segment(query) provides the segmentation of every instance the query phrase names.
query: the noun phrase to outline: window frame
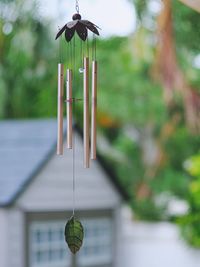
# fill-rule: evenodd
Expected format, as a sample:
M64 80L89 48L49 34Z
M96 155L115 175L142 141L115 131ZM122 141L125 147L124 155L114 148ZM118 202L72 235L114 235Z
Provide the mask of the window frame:
M30 253L29 232L30 226L32 222L42 222L55 221L53 220L67 222L67 221L71 216L71 212L59 211L41 211L39 212L26 212L25 215L25 238L24 242L25 246L24 248L25 254L25 265L26 267L30 267ZM104 266L109 267L113 266L114 256L116 247L115 246L115 239L114 234L116 229L115 220L115 210L113 209L96 209L98 210L76 211L76 217L82 220L86 219L109 218L112 220L112 244L114 244L112 247L112 260L110 264L109 265L105 264L100 265L90 265L93 266L97 267ZM78 259L71 256L71 263L70 263L72 267L77 266Z

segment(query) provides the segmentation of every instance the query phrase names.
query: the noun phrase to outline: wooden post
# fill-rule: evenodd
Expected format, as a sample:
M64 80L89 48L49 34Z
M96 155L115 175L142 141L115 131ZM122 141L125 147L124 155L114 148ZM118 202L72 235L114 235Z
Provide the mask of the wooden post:
M62 155L63 153L63 104L64 86L63 72L64 68L63 64L59 63L58 66L58 102L57 119L57 155Z
M67 147L68 149L72 149L72 140L73 136L72 119L73 107L72 90L72 70L68 69L67 70L67 77L66 88L67 104L66 102L67 110Z
M90 156L90 152L89 145L90 147L89 140L90 140L89 135L89 59L88 57L84 57L84 96L83 112L84 114L84 131L83 135L84 147L84 166L85 168L89 168Z
M97 104L97 61L93 61L92 64L92 102L91 119L91 159L95 160L96 158L96 122Z

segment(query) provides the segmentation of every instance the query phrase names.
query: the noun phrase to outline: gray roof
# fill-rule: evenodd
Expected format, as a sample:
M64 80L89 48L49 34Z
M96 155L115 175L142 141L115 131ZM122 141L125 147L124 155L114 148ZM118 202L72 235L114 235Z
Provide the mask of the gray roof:
M39 173L43 167L55 153L57 134L57 123L55 119L40 119L36 120L12 120L0 121L0 207L11 205L16 199L26 188L32 180ZM113 184L122 196L126 199L129 199L126 193L118 182L115 172L111 169L109 164L98 154L98 161L110 179ZM82 132L80 128L76 127L77 132L82 136Z
M10 204L24 189L33 176L35 176L55 150L56 134L56 120L24 120L22 121L12 120L0 122L0 206L5 206Z

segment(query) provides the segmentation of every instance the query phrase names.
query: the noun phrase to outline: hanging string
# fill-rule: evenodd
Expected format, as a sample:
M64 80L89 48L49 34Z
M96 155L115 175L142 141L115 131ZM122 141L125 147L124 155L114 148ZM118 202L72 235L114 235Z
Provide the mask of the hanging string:
M97 44L97 40L95 35L94 38L94 58L96 62L97 56L97 48L96 50Z
M76 67L76 36L75 35L73 41L74 39L73 45L73 59L74 73L74 77L75 79Z
M87 37L87 55L89 58L89 42Z
M86 46L84 41L83 44L83 59L86 55L86 47L85 49Z
M81 68L83 68L83 52L84 54L83 49L83 43L81 39L80 42L80 56Z
M73 135L73 217L75 214L76 205L75 196L75 188L76 190L75 177L76 173L75 172L75 155L76 157L75 148L75 131L72 132L74 132ZM73 101L73 113L75 113L75 102L77 101Z
M76 203L75 200L75 189L76 186L75 175L76 177L75 168L76 153L75 148L76 142L75 135L75 131L73 128L73 217L75 214ZM76 69L76 39L74 36L73 51L73 79L74 89L76 89L76 82L75 84L76 77L75 73ZM73 114L75 114L76 110L76 100L75 91L74 94L74 99L72 100L73 106Z
M79 14L79 2L80 1L76 0L76 3L75 8L78 14Z
M93 33L92 46L92 60L94 60L94 39L95 37Z
M60 38L59 41L58 56L59 63L62 63L62 38ZM58 30L60 30L60 28L58 25Z
M70 68L70 46L68 42L67 47L67 68Z
M69 50L70 54L70 68L73 69L73 51L72 44L70 41L69 46L69 48L70 52Z
M96 38L95 34L93 34L92 47L92 60L95 60L96 62Z

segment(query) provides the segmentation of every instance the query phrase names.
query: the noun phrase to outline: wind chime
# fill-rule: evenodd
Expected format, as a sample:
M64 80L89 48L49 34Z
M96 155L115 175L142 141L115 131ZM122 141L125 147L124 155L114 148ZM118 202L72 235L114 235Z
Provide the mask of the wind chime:
M83 161L85 169L90 167L90 159L96 159L96 123L97 101L97 68L98 66L96 58L96 36L99 35L98 26L87 20L83 20L79 12L79 5L78 0L76 0L76 13L72 17L73 20L67 23L60 29L55 38L57 39L62 36L63 32L65 35L65 39L68 45L67 49L68 59L66 74L64 72L64 65L61 60L61 55L60 58L60 62L58 65L58 128L57 151L57 155L63 155L63 119L64 103L66 102L67 134L67 148L73 150L73 215L67 223L65 227L65 239L72 253L75 255L82 245L84 233L83 227L80 221L75 218L75 137L73 129L73 114L75 111L75 102L83 100L83 142L84 150ZM83 98L76 98L75 96L77 83L76 79L77 73L83 74ZM92 49L92 64L91 68L92 72L91 95L91 102L90 99L90 87L89 78L90 66L90 52ZM77 56L78 52L81 58L80 63L80 67L76 70L77 60L76 56ZM89 43L88 36L88 31L93 32L93 38ZM66 101L64 98L64 81L66 77ZM91 103L91 113L90 110L90 101ZM76 41L79 40L79 46ZM61 46L60 48L60 55L61 53ZM80 51L77 51L79 47ZM90 116L91 118L91 124L90 121ZM90 128L90 123L91 125L91 131Z

